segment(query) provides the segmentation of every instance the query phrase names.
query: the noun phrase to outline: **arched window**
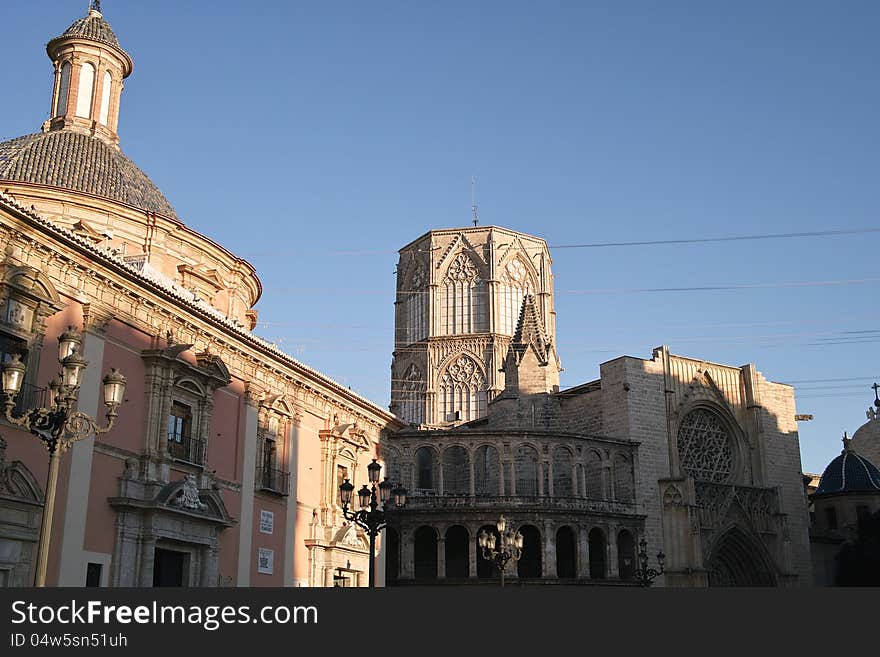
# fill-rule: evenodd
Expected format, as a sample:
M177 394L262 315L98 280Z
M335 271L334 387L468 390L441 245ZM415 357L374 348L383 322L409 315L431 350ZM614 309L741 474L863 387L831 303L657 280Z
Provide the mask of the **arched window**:
M556 538L556 555L557 577L561 579L574 578L577 576L576 558L577 544L575 533L570 527L564 526L557 531Z
M461 355L448 366L440 379L440 392L443 403L443 421L467 421L479 418L485 415L487 399L486 381L481 368L474 359L467 355Z
M588 539L590 577L594 579L604 579L606 576L606 542L604 534L600 529L594 528L589 532Z
M90 119L92 107L92 99L95 77L95 67L89 63L84 63L81 68L77 95L76 116Z
M678 451L681 469L696 480L724 483L731 479L734 463L734 445L725 424L717 414L707 409L698 408L683 418L678 433Z
M538 495L538 453L534 448L524 445L520 445L517 449L515 455L514 467L516 479L516 486L515 491L517 496L533 497Z
M99 120L102 125L108 125L110 103L112 82L112 76L108 70L104 75L103 80L100 109Z
M463 253L458 255L449 267L443 281L440 321L441 333L447 335L482 332L486 330L486 286L484 281L480 280L478 269L468 256Z
M416 488L426 490L433 490L435 487L436 457L434 450L428 447L421 447L416 452L415 456L417 471L417 475Z
M55 111L55 116L61 116L66 114L69 94L71 71L71 66L70 62L63 62L61 69L61 73L58 96Z
M467 529L459 524L447 529L445 537L445 573L447 579L464 579L469 577L469 547L470 541Z
M508 262L501 275L501 284L499 288L499 320L498 329L500 333L512 336L516 330L524 296L535 293L535 286L531 279L527 268L520 259L516 258Z
M414 538L414 575L416 580L422 582L434 582L437 578L437 565L438 561L437 540L437 533L432 527L426 526L422 526L415 531Z
M422 424L425 419L425 381L420 370L415 364L411 364L404 375L403 382L396 382L401 388L401 418L412 424Z
M521 578L540 578L542 575L542 548L540 531L535 527L531 525L523 525L519 530L523 538L523 543L522 554L517 564L518 576Z
M625 502L631 502L634 498L634 482L633 473L630 460L624 454L618 454L614 460L614 475L616 499Z
M476 449L474 457L475 494L479 496L496 496L500 494L500 471L501 467L499 453L495 447L488 445L483 445Z
M400 550L400 537L398 531L392 527L386 527L385 534L385 583L390 586L396 584L399 576Z
M635 540L633 536L629 531L624 529L619 532L617 540L618 558L618 572L620 580L631 580L636 570L636 563Z
M455 495L469 495L470 481L470 465L468 451L462 446L452 446L445 449L442 456L443 478L443 492Z
M428 333L427 318L427 312L428 292L426 288L427 274L422 264L417 264L414 273L410 278L406 289L401 291L402 317L402 333L399 337L404 343L409 344L425 339Z
M593 451L589 451L586 456L585 478L586 482L586 493L588 498L599 499L604 499L602 477L601 458L599 454Z
M574 497L574 489L572 473L572 465L573 461L571 452L565 447L557 446L553 452L553 491L554 497Z

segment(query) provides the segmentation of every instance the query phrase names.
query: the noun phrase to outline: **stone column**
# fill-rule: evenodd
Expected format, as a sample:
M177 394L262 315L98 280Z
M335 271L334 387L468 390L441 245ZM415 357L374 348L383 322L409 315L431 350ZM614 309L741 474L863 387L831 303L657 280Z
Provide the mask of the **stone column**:
M470 535L468 553L469 564L468 571L468 578L477 578L477 561L479 557L478 555L476 537L479 530L473 531L473 527L469 527Z
M542 539L544 552L542 562L542 576L546 579L553 579L557 577L556 560L556 550L555 535L552 520L544 520L543 524Z
M446 579L445 538L438 530L437 549L437 576L438 580Z
M140 552L139 577L140 581L138 587L153 587L153 580L156 540L152 537L142 539Z
M285 513L285 536L283 560L284 564L283 577L283 586L290 587L295 585L294 574L296 545L295 541L296 535L296 515L298 503L298 451L301 435L302 416L297 412L291 420L291 426L289 432L287 450L287 467L289 474L288 495L285 499L286 506Z
M242 463L241 496L241 504L238 527L239 535L239 546L236 584L240 587L249 587L252 561L253 516L255 487L256 455L259 447L258 442L258 408L262 391L248 384L245 391L245 425Z
M471 497L475 496L475 480L474 463L473 456L471 453L469 456L469 494Z
M85 585L86 565L84 550L86 520L89 504L95 436L90 436L74 444L70 451L66 503L63 512L63 529L60 536L53 537L53 542L60 547L59 565L57 585L64 587L81 587ZM90 363L83 373L78 400L77 409L95 418L102 424L105 407L103 403L103 391L105 331L112 318L109 312L100 312L91 304L85 304L84 309L83 357ZM121 405L120 414L126 413L126 405Z
M412 529L405 529L401 528L400 533L401 548L400 571L400 579L412 580L414 577L414 538Z
M578 576L582 578L590 578L589 565L589 552L588 527L578 527L578 562L577 564Z
M500 450L496 450L499 452L499 474L498 478L499 490L499 495L503 497L505 494L505 463L501 459Z
M618 579L619 576L617 537L618 528L612 525L608 530L608 557L607 561L608 567L608 572L607 574L609 578Z

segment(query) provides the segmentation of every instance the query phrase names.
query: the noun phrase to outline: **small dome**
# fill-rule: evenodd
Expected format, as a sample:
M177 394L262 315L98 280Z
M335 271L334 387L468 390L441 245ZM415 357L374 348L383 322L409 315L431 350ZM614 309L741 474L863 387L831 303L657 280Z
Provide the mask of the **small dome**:
M832 460L823 473L814 497L822 495L855 492L869 492L880 493L880 470L871 462L847 446L839 456Z
M856 430L852 437L852 448L865 457L874 463L880 463L880 413L870 408L868 421Z
M152 181L123 153L97 138L70 131L55 131L28 135L0 143L0 181L6 181L46 185L99 196L127 204L177 220L175 210Z
M88 15L75 21L63 34L49 42L51 43L64 38L73 37L77 37L87 39L112 46L121 50L119 42L109 23L105 21L101 13L93 9L91 9Z

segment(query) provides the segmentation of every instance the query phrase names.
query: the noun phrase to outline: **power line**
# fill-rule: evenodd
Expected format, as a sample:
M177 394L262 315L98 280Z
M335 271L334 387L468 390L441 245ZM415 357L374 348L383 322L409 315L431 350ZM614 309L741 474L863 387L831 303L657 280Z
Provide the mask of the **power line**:
M672 239L618 242L606 242L548 245L548 249L614 248L621 247L654 246L665 246L695 244L720 243L742 241L844 236L874 233L880 232L880 228L857 228L855 229L836 229L817 231L760 234L699 238ZM315 254L328 256L398 255L399 251L374 250L352 251L336 251L314 250ZM301 255L302 251L277 251L275 252L258 252L241 255L246 258L271 257L288 257L295 254ZM531 248L542 251L542 247L523 247L527 250ZM421 252L428 252L420 249Z

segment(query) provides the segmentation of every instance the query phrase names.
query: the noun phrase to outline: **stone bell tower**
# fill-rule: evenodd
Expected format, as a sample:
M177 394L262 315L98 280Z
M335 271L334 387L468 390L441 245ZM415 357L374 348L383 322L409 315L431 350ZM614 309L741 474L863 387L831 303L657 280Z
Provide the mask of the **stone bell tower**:
M118 149L119 108L124 79L133 71L133 61L120 44L110 25L105 21L100 8L100 0L93 0L87 16L77 20L61 35L49 41L46 48L55 69L54 84L49 119L43 125L43 132L66 130L96 137Z
M533 311L549 341L555 344L555 317L550 253L543 239L496 226L464 228L430 231L399 251L395 313L395 348L392 364L391 411L411 424L442 427L486 417L488 405L505 387L503 364L519 321L524 299L531 294Z

